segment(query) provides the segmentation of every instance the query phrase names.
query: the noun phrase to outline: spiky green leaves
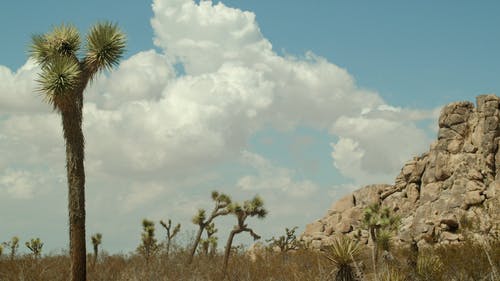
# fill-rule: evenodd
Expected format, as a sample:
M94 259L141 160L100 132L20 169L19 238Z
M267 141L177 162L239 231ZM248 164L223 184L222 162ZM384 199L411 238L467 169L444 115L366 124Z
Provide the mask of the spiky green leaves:
M201 225L205 222L206 218L206 211L203 209L198 209L198 211L197 215L192 218L193 225L194 224Z
M430 253L422 253L418 258L417 266L416 270L419 277L426 278L422 280L440 280L440 276L443 270L443 264L439 258L435 256Z
M351 238L344 235L341 235L334 238L332 243L329 247L325 256L328 259L337 266L347 265L354 261L360 255L361 249L358 242Z
M40 84L39 91L45 94L46 100L56 108L60 109L65 99L77 86L79 82L81 73L77 55L81 42L79 32L74 26L62 24L61 26L56 26L52 31L42 35L33 35L30 50L30 55L36 62L40 64L42 70L37 81Z
M91 73L92 75L101 70L106 69L110 69L117 65L125 50L126 38L117 25L109 22L102 22L104 23L99 23L93 26L87 36L87 52L85 60L85 64Z
M243 220L247 217L252 217L256 216L259 218L265 218L268 212L264 207L264 202L259 196L255 196L252 200L248 200L244 201L243 206L236 202L229 204L227 208L229 212L235 214L238 218Z
M245 201L244 204L243 208L248 215L251 216L256 216L259 218L263 218L268 214L267 210L263 208L264 203L261 197L257 196L255 196L252 200L248 201Z
M60 108L61 104L78 85L81 73L78 62L72 58L64 56L60 56L52 59L44 65L37 81L40 86L39 90L44 93L48 102L56 107Z
M86 86L88 81L93 78L98 71L105 69L110 69L118 63L124 52L125 44L125 36L118 28L116 24L106 22L94 25L89 32L86 39L87 39L85 58L80 59L78 53L81 46L81 39L78 30L74 26L64 24L54 27L52 31L41 35L37 34L32 36L32 41L29 52L31 57L41 66L42 71L38 80L40 86L39 90L45 94L47 101L53 105L55 109L64 110L65 101L70 101L71 95L77 86ZM83 91L82 87L79 94L81 95Z
M231 203L231 197L224 193L220 193L217 191L213 191L211 195L212 198L220 208L224 208Z
M393 231L397 230L400 224L400 220L399 216L391 214L390 209L386 207L383 208L377 203L371 205L364 210L363 217L363 225L368 228L380 229L382 228Z
M54 27L53 31L42 35L37 34L32 36L32 44L30 47L30 56L36 60L43 68L47 64L52 63L54 59L64 56L69 57L76 58L78 50L80 49L81 41L78 30L74 26L62 24L63 25Z

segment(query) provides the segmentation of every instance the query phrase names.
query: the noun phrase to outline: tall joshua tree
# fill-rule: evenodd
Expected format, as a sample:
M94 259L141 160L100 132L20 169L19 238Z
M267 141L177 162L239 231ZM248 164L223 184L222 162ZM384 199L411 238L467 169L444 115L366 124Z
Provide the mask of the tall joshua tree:
M248 217L252 217L256 216L259 218L265 218L268 212L263 206L263 200L259 196L255 196L252 200L248 201L248 200L243 203L243 206L237 203L232 203L227 207L230 213L235 215L237 219L237 225L235 225L228 238L225 250L224 260L223 267L223 275L226 276L228 261L234 236L242 232L249 232L252 237L256 240L262 238L254 232L245 222Z
M51 104L55 110L61 114L64 139L66 146L66 160L68 191L69 226L71 269L71 281L86 281L86 275L85 205L84 188L85 184L84 161L84 138L82 130L82 120L83 92L88 84L100 71L112 68L117 65L124 52L126 37L115 24L104 22L92 26L86 37L86 44L84 52L80 52L81 42L78 30L73 26L64 24L56 27L49 33L33 35L30 51L30 55L41 67L41 72L37 81L39 85L39 91L43 93L47 102Z
M172 222L169 218L168 223L166 223L162 220L160 220L160 224L165 228L167 232L167 235L166 240L167 238L166 245L166 254L168 258L169 254L171 242L175 235L176 235L179 233L181 226L181 225L179 222L172 230Z
M214 208L208 218L206 216L206 211L203 209L199 209L197 215L191 221L199 226L195 239L194 243L191 249L188 264L192 263L195 252L201 239L202 234L206 227L209 226L216 217L226 215L230 213L227 207L231 204L231 200L229 196L223 193L220 193L214 190L211 195L212 199L215 203Z

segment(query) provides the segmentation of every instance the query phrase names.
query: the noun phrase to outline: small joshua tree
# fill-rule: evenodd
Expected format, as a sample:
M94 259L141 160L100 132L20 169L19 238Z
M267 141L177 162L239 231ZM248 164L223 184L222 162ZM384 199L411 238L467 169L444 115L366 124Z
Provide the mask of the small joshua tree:
M215 204L214 208L208 218L206 216L206 211L203 209L199 209L197 215L193 217L192 222L199 226L193 245L191 249L190 254L188 261L188 264L192 263L194 255L199 244L201 239L202 234L206 227L211 224L216 217L226 215L230 213L227 207L231 204L231 200L229 196L223 193L220 193L214 190L211 195L212 199Z
M169 255L170 247L172 239L179 233L181 226L181 225L179 222L172 230L172 222L169 218L168 223L166 223L162 220L160 220L160 224L165 228L167 232L166 243L166 252L167 258Z
M31 251L35 259L38 259L41 255L42 248L44 244L40 239L41 238L33 238L29 241L25 242L26 247Z
M377 265L380 247L388 249L391 236L391 232L392 233L398 230L400 220L398 216L393 216L390 211L388 207L382 208L379 203L374 203L368 207L364 210L363 221L362 221L364 228L368 230L373 245L372 252L372 262L375 275L377 276Z
M234 236L242 232L249 232L252 237L256 240L262 238L254 232L245 222L248 217L252 217L256 216L261 219L266 217L268 211L262 206L264 205L263 201L259 196L255 196L252 200L248 201L244 201L243 205L236 203L232 203L227 207L228 211L236 217L238 222L234 227L229 236L226 244L223 267L223 275L226 276L228 261Z
M91 240L93 247L94 253L94 257L93 264L95 265L97 261L98 255L99 246L102 242L102 235L101 233L97 233L92 236L91 235Z
M206 256L211 255L209 256L214 256L215 254L218 243L218 237L214 236L214 235L218 230L219 229L215 228L215 224L213 222L207 226L206 227L206 232L207 238L205 239L201 239L200 243L201 245L201 252Z
M280 251L282 252L286 252L291 250L295 250L299 248L299 244L297 240L296 239L296 235L295 233L298 227L296 226L290 229L285 227L285 235L280 236L277 238L273 237L265 241L270 242L270 246L275 247L275 246L279 247Z
M285 227L285 235L280 236L277 238L274 237L274 235L271 239L265 240L270 243L268 246L272 248L277 247L279 248L284 260L286 259L286 253L291 250L297 250L299 247L299 243L296 238L296 234L295 233L298 227L296 226L290 229Z
M19 247L19 239L17 236L13 236L10 241L6 242L2 242L5 247L10 249L10 259L13 260Z
M360 248L358 242L346 236L342 235L334 238L332 245L328 247L327 254L324 255L328 259L337 267L337 271L335 275L335 281L352 281L356 280L353 268L351 265L356 262L355 259L359 256L360 252Z
M146 263L148 263L149 265L150 258L158 251L159 247L157 243L157 241L155 237L155 231L154 222L145 219L142 221L143 231L141 235L141 244L138 248L137 251L145 257Z

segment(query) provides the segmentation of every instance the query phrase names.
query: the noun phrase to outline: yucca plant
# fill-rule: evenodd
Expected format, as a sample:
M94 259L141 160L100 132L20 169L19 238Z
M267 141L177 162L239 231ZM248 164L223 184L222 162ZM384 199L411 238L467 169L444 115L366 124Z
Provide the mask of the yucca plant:
M252 200L247 200L241 205L235 202L231 203L227 208L230 213L234 215L237 219L237 225L235 225L229 235L226 245L224 257L223 268L223 276L226 276L228 262L234 237L234 236L243 232L247 232L253 237L254 241L262 238L252 230L245 222L247 218L256 216L257 218L261 219L265 218L268 212L264 207L264 202L259 196L255 196Z
M193 244L191 248L190 253L188 260L188 264L192 263L196 250L200 242L202 234L206 227L211 224L213 220L217 217L226 215L230 213L227 207L231 204L231 200L229 196L223 193L219 193L218 191L213 191L211 195L213 202L214 200L215 205L213 209L208 218L204 209L199 209L197 215L192 218L192 223L198 225L198 230Z
M354 270L351 264L355 263L360 254L361 248L357 241L351 238L344 235L341 235L334 238L332 243L327 249L327 253L325 253L325 257L332 262L332 263L337 269L335 276L335 281L351 281L356 280Z
M423 281L437 281L441 280L444 266L441 260L436 256L430 253L422 253L418 258L416 272L419 279Z
M35 259L37 259L41 256L41 252L44 244L40 239L41 238L33 238L29 241L25 242L25 246L31 251Z
M80 52L81 44L80 34L74 26L63 24L44 34L33 35L30 50L30 55L41 67L41 72L37 81L39 85L39 91L44 94L45 99L55 110L61 114L64 140L66 144L66 162L68 189L69 231L71 267L70 281L86 281L86 247L85 224L85 183L84 160L84 136L82 130L83 93L89 83L99 71L112 68L117 65L124 52L126 38L117 25L107 22L103 22L92 26L86 37L85 51Z
M392 268L389 268L383 272L380 277L380 281L404 281L408 280L405 274L402 272L396 269Z

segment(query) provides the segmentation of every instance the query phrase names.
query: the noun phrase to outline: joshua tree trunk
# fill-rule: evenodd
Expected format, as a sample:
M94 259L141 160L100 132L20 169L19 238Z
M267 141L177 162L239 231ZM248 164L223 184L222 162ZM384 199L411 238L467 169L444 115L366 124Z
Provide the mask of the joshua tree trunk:
M372 252L372 260L373 268L375 276L375 280L379 281L378 280L377 266L378 256L378 247L377 243L376 238L375 228L370 228L370 237L372 241L373 245Z
M94 244L93 246L94 252L94 257L93 264L94 266L97 262L98 254L98 244Z
M169 236L167 239L166 252L167 259L169 256L170 248L171 240L172 240Z
M224 260L223 267L223 275L225 278L227 271L228 261L230 254L232 243L235 235L242 231L236 230L232 230L228 238L225 250Z
M70 236L71 281L86 281L86 247L85 224L85 183L84 160L84 138L82 130L83 85L82 90L78 90L73 93L76 96L74 100L68 101L67 107L61 110L64 136L66 144L66 159L68 190L68 201Z
M189 261L188 259L188 264L191 264L193 260L196 250L201 239L202 234L204 229L204 227L200 227L198 231L193 245L190 252Z

